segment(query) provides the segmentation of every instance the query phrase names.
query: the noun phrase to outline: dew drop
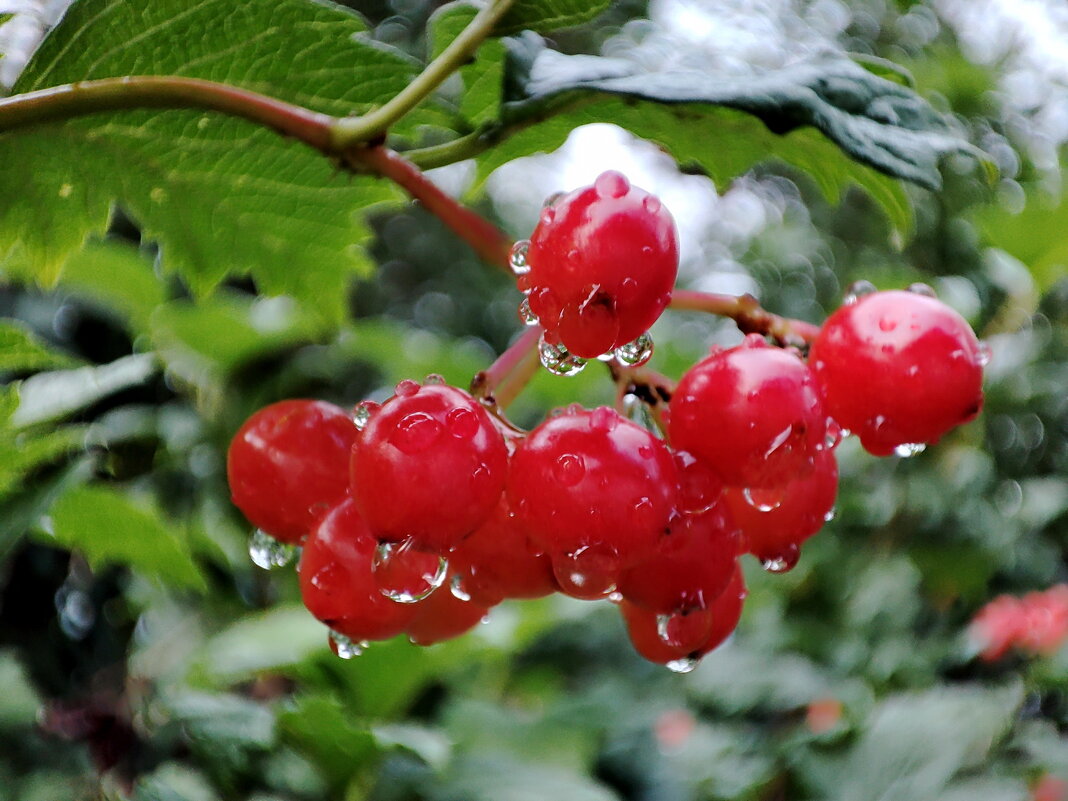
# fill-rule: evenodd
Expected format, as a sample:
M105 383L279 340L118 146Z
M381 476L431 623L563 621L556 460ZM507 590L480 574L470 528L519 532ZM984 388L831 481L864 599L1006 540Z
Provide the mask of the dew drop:
M585 464L581 456L577 454L565 453L558 457L553 468L553 475L560 484L566 487L572 487L579 483L586 474Z
M531 268L528 259L529 249L531 244L529 240L518 240L512 247L509 253L509 266L515 276L521 276L527 274Z
M539 222L539 225L550 225L553 221L555 217L555 210L551 207L547 207L542 211Z
M458 439L468 439L474 436L479 428L479 422L475 412L468 408L458 407L449 411L446 416L446 427L451 435Z
M897 445L894 449L895 455L904 458L908 458L923 452L926 448L926 445L922 443L904 443Z
M875 293L877 289L871 282L864 280L858 280L849 285L843 298L843 305L852 305L865 296Z
M334 630L329 630L329 637L333 651L341 659L349 660L361 655L366 649L369 644L365 641L356 641Z
M823 519L825 523L829 523L835 519L837 513L835 508L832 508L825 513Z
M786 487L774 487L772 488L744 488L743 493L744 499L748 505L760 512L769 512L778 508L782 503L786 491Z
M518 315L520 320L524 325L529 326L537 325L540 322L538 317L531 308L529 298L525 297L521 301L518 308Z
M547 197L543 204L543 208L553 208L566 194L562 191L556 191Z
M285 566L291 562L299 549L295 546L280 542L262 530L257 528L252 534L249 540L248 551L252 562L262 569L269 570Z
M764 570L771 573L779 574L787 572L795 567L800 557L800 548L795 544L789 544L782 552L775 554L767 554L761 557L761 563Z
M620 198L627 194L630 189L630 184L627 178L619 172L610 170L601 174L594 182L594 188L598 196L602 198Z
M794 433L794 426L790 425L779 432L769 445L764 454L765 460L780 448L783 447Z
M442 432L442 424L431 415L425 412L412 412L400 420L390 439L391 443L404 453L412 455L426 450L437 441Z
M380 408L380 404L370 401L365 400L356 405L352 414L352 419L357 430L361 431L365 429L375 411Z
M446 385L446 380L442 375L435 373L431 373L424 378L423 385L426 386L441 386Z
M401 397L409 397L417 393L420 387L419 383L410 379L404 379L397 384L395 388L395 395Z
M984 341L980 341L977 359L979 366L986 367L990 362L992 358L992 350L989 344Z
M620 604L624 599L623 594L617 590L614 590L607 595L606 598L610 603L616 604Z
M454 597L461 601L467 602L471 601L471 595L464 587L463 582L464 576L458 573L452 576L449 582L449 591Z
M828 450L833 450L839 445L847 433L836 421L831 418L827 418L824 441L824 448Z
M656 197L652 195L648 195L643 200L643 207L646 212L653 215L657 214L660 210L662 206L661 201Z
M576 375L585 368L587 361L570 353L563 344L555 345L546 341L543 336L539 344L539 358L544 368L555 375L568 377Z
M605 432L610 432L616 428L619 422L619 415L612 409L606 406L601 406L594 409L590 414L590 427L594 430Z
M391 600L401 603L414 603L424 599L444 583L447 570L447 561L443 556L418 550L412 546L411 538L399 543L379 543L372 564L372 569L379 591Z
M685 657L667 662L665 666L669 670L675 673L682 674L690 673L696 668L699 663L699 659L692 657Z
M588 546L579 549L571 554L553 557L552 562L553 571L559 587L564 594L584 600L598 600L606 597L617 590L616 581L618 573L618 560Z
M897 327L898 321L889 316L885 316L880 319L878 325L880 330L888 333L894 331Z
M618 300L625 303L636 298L639 291L639 284L634 278L628 277L623 279L620 285L618 295Z
M932 298L937 298L937 294L931 286L922 282L911 283L907 288L907 291L917 294Z
M616 348L613 352L614 357L622 364L631 367L641 366L648 362L653 353L653 341L649 333L645 332L631 342Z

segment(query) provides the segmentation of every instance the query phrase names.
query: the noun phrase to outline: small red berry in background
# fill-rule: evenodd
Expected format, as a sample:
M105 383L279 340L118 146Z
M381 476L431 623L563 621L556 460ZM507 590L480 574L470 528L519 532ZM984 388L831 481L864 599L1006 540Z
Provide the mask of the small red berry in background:
M1033 801L1068 801L1068 781L1049 773L1044 773L1031 790L1031 797Z
M231 441L227 458L227 474L233 502L255 526L282 542L298 544L323 514L346 497L348 490L347 467L351 448L357 429L347 411L330 403L311 400L285 400L260 409L244 423Z
M353 443L351 458L351 493L357 507L374 534L384 542L409 542L417 548L445 554L488 519L501 497L507 471L508 453L502 436L484 408L464 390L435 383L420 385L411 380L397 385L396 394L373 412Z
M999 596L984 606L975 616L969 628L969 633L984 661L997 661L1014 647L1028 655L1049 655L1059 650L1068 640L1068 585L1061 584L1042 592L1029 593L1021 598L1005 595Z
M809 731L816 735L823 734L834 729L842 718L843 704L837 698L829 697L811 701L806 710L805 724Z
M936 299L913 291L886 291L867 294L841 307L825 322L811 348L809 360L823 393L828 413L842 426L858 436L865 449L882 457L899 449L934 443L951 428L974 419L982 407L982 369L987 357L969 325L958 313Z
M726 485L753 488L779 487L811 471L816 452L825 446L826 416L814 376L805 363L793 352L769 346L759 335L749 335L741 346L717 350L689 370L680 380L670 403L669 436L673 448L687 451L718 473Z
M563 344L573 355L592 359L638 339L657 320L669 301L678 271L678 243L674 220L656 197L630 184L622 174L610 170L597 178L593 185L569 192L544 209L530 241L518 285L527 293L530 309L544 328L547 341Z

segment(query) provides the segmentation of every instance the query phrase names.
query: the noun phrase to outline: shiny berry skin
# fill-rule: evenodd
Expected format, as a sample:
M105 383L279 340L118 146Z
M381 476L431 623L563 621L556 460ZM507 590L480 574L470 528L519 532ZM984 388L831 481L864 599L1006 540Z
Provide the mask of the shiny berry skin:
M475 627L489 612L489 608L472 601L465 601L453 595L446 585L433 592L430 596L414 605L416 614L406 629L409 638L415 645L426 646L458 637Z
M351 445L356 435L356 427L346 411L330 403L310 400L285 400L260 409L245 422L232 439L227 456L227 474L233 502L255 526L282 542L299 543L322 514L346 497L348 491L347 468Z
M668 303L678 271L678 244L674 220L656 197L632 185L620 173L609 171L599 176L593 185L566 194L544 210L532 235L527 260L530 272L520 277L520 287L529 293L529 303L552 342L562 342L572 354L590 359L636 339L654 323Z
M690 612L678 620L666 621L656 613L625 600L620 605L629 637L636 651L647 660L660 664L686 659L699 659L723 643L737 627L747 593L741 568L736 564L726 588L706 610ZM662 637L662 630L670 636Z
M403 604L390 600L381 592L372 567L378 542L359 515L352 500L348 499L330 511L313 530L305 542L299 568L300 589L304 604L315 617L333 629L356 641L387 639L403 632L414 617L416 604Z
M470 536L463 540L449 556L449 566L453 581L458 583L460 590L477 603L489 607L508 599L530 599L543 597L552 593L557 589L550 560L543 554L536 554L503 496L497 508L486 522Z
M825 322L810 351L809 360L824 396L828 414L858 437L865 449L876 455L890 455L898 445L934 443L950 429L973 419L981 410L983 351L970 326L960 315L936 299L910 291L887 291L870 294L840 308Z
M454 387L436 384L419 385L410 381L399 383L397 393L373 413L353 444L351 463L351 495L371 530L382 541L399 542L410 538L415 547L444 554L489 518L502 494L507 468L507 450L502 437L485 409L467 393Z
M680 379L669 407L669 439L674 448L688 452L717 472L728 487L775 487L810 470L816 452L823 447L827 420L814 376L805 363L792 351L769 346L759 335L752 334L736 348L713 350L712 354L694 366Z
M838 484L838 469L833 450L825 449L817 453L812 472L787 483L784 487L770 490L760 494L748 493L739 487L726 490L725 500L742 535L742 548L764 563L769 564L782 560L783 565L796 561L796 551L802 543L822 528L833 510Z
M661 539L654 554L622 574L618 587L625 599L660 614L668 614L707 609L725 589L735 569L739 548L738 531L725 504L719 503L703 513L680 515L672 521L669 533Z
M648 431L628 421L606 406L589 411L576 408L545 421L528 435L513 454L507 482L508 502L535 545L545 550L553 558L594 550L625 568L650 554L666 527L676 504L678 477L670 450Z

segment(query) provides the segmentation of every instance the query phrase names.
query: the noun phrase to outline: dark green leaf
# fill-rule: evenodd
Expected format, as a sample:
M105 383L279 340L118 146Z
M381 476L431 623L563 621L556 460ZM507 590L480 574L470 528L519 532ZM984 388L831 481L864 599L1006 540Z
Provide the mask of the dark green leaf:
M29 372L41 370L70 367L78 363L77 359L53 350L24 327L13 322L0 322L0 372Z
M206 586L203 576L190 555L184 535L165 522L158 510L142 503L136 503L118 490L102 486L86 486L72 488L56 502L51 511L51 528L42 540L81 550L92 565L121 564L179 587L204 590Z
M336 697L323 694L305 696L298 699L292 708L280 714L278 721L282 737L298 746L303 753L310 755L329 778L333 786L344 786L355 772L374 763L378 756L378 746L375 737L355 720L352 714L340 704Z
M192 737L212 747L233 748L268 749L275 743L275 718L271 710L260 704L235 695L186 692L167 699L166 706L175 719L185 726Z
M517 0L496 28L500 34L517 32L526 29L543 32L574 26L593 19L610 6L610 0Z

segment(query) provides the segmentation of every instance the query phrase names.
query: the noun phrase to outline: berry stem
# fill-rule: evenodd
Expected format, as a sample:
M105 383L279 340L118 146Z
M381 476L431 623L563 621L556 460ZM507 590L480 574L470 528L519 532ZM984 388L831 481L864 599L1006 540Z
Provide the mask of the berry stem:
M811 343L818 335L820 327L813 324L772 314L761 307L757 299L751 293L737 296L676 289L668 306L673 309L705 312L733 319L743 333L757 333L772 336L780 345L800 345Z
M537 348L543 329L536 325L527 328L488 368L476 374L471 383L471 392L477 398L501 408L507 407L518 395L538 370L539 364Z
M664 413L675 390L675 382L662 374L644 367L632 368L621 367L616 361L606 363L616 386L616 407L619 412L624 412L624 398L628 395L634 395L648 408L649 412L662 434L666 435L667 427Z
M418 167L398 153L383 146L369 147L353 147L345 151L345 157L353 167L363 166L393 181L404 189L414 198L419 201L471 247L483 260L511 275L508 259L512 241L498 228L476 212L464 206L436 186Z

